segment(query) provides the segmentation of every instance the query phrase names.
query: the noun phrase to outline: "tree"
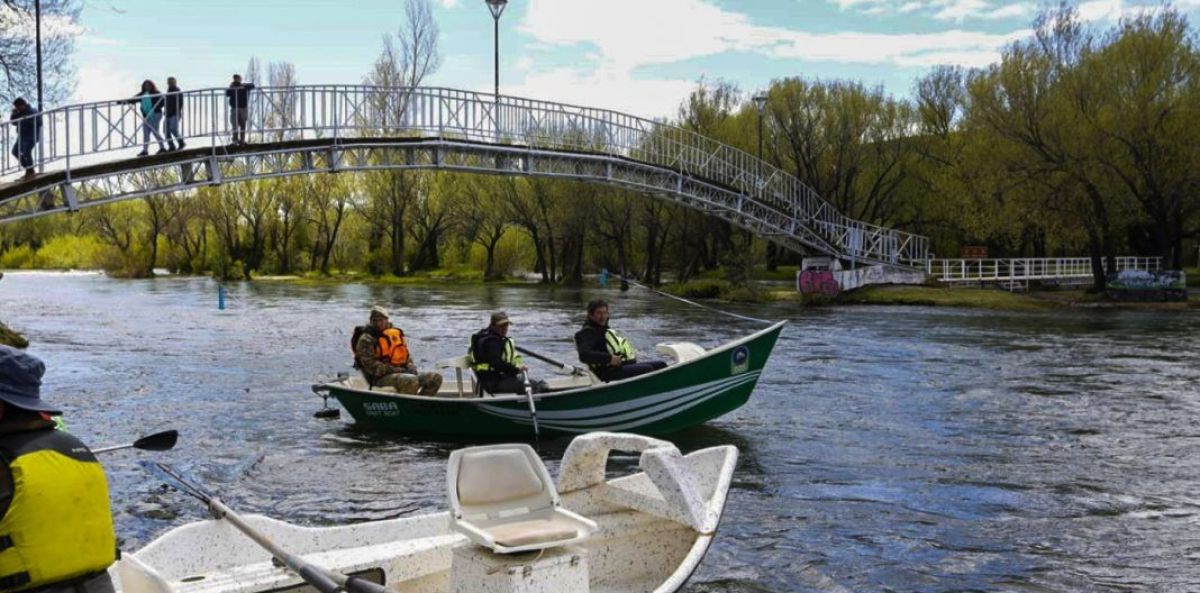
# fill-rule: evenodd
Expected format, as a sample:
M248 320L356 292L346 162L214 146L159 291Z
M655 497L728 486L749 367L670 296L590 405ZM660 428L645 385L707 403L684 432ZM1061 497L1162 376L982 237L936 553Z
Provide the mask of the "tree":
M5 105L10 105L13 99L21 95L33 105L37 96L34 0L0 0L0 97ZM77 23L81 7L77 0L41 0L42 22L43 74L46 104L43 108L60 103L69 97L74 88L74 71L70 60L74 50L74 40L82 30Z

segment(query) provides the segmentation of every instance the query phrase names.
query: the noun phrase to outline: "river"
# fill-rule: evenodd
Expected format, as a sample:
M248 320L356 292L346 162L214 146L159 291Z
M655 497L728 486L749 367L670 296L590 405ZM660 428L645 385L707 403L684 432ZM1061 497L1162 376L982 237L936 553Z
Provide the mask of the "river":
M716 444L737 444L742 454L719 536L687 591L789 592L798 591L1200 591L1200 421L1200 316L1193 313L1090 310L1019 313L910 307L801 308L794 303L732 307L745 315L790 320L750 402L736 413L671 437L684 451ZM302 285L278 282L230 283L229 309L217 311L217 283L200 277L118 281L94 274L7 273L0 283L0 318L27 336L48 367L43 396L65 407L69 429L93 446L121 443L158 430L179 428L181 444L169 453L120 452L106 457L118 534L126 550L136 549L167 529L204 516L199 504L156 483L136 461L157 458L190 470L237 509L310 525L363 521L445 508L444 460L454 446L357 429L346 414L335 422L311 417L321 401L310 392L311 383L349 369L348 333L374 303L384 304L407 333L418 364L460 354L492 309L506 309L515 324L511 333L521 345L570 359L572 335L582 318L583 302L598 296L610 300L614 324L645 352L657 341L688 340L710 347L761 327L635 290L489 286ZM565 442L541 447L553 474Z

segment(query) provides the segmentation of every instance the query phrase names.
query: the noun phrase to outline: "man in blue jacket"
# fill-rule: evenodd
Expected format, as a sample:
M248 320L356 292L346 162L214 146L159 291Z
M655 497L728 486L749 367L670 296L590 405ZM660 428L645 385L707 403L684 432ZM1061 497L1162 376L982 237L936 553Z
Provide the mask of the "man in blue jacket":
M230 85L225 91L230 110L230 122L232 126L232 145L245 145L246 129L248 121L249 93L256 86L251 83L243 83L240 75L234 74Z
M34 147L40 138L42 123L40 114L35 108L22 98L16 98L13 103L13 109L10 115L11 124L18 128L17 142L13 146L12 153L26 169L24 179L34 178L33 153Z

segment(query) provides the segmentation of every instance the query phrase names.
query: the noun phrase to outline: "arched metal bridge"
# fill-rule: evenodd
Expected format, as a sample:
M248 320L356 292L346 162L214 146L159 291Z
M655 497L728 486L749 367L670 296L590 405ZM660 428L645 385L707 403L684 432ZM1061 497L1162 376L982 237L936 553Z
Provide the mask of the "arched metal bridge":
M34 158L39 175L0 186L0 223L145 196L237 181L311 173L384 169L440 169L466 172L560 177L623 186L718 216L789 249L816 251L849 261L923 267L928 255L928 238L848 218L799 180L741 150L679 127L607 110L442 88L389 88L358 85L259 87L250 93L249 145L230 147L229 107L222 88L185 92L180 128L189 146L184 150L140 158L142 118L136 105L124 100L79 104L49 110L41 114L43 130ZM10 150L17 134L16 120L0 125L5 150L0 156L0 177L18 177L24 170Z

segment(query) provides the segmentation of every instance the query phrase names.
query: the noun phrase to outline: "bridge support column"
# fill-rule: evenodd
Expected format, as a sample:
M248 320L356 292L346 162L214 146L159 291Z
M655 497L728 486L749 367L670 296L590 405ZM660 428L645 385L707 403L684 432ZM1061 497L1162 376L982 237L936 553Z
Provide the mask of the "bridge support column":
M207 164L209 171L209 177L213 185L220 185L222 182L222 174L215 155L208 158Z
M79 208L76 192L73 186L69 184L64 184L62 187L62 191L65 204L70 212L76 212Z

